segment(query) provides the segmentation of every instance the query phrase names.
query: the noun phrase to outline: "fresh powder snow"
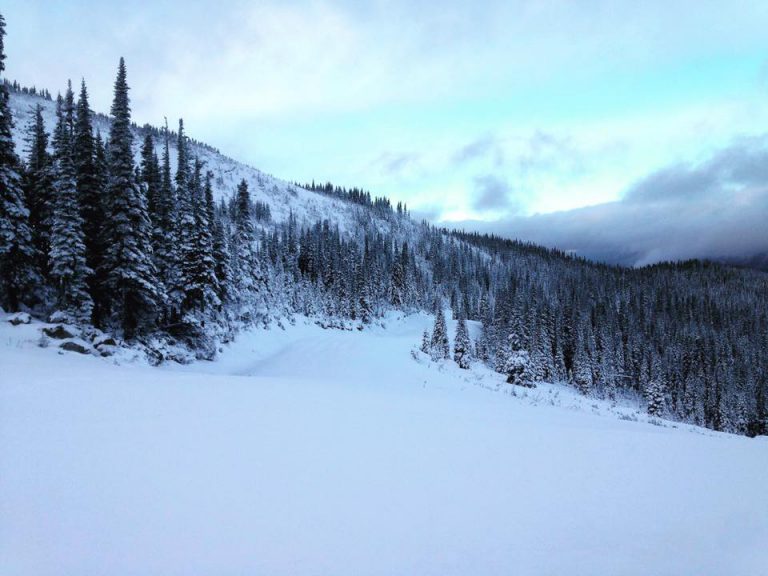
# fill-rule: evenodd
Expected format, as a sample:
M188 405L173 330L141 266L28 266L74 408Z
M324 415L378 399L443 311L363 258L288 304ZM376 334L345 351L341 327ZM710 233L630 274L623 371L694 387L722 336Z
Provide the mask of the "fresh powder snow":
M543 383L533 390L507 385L503 376L477 365L463 371L450 361L434 362L417 350L423 330L433 324L430 316L389 314L382 324L360 331L325 330L307 320L243 333L212 362L152 367L121 354L104 359L40 347L40 323L13 325L0 317L0 569L3 576L268 574L273 575L506 575L513 574L763 576L768 565L768 442L648 418L631 406L582 397L569 387ZM468 323L473 338L479 326Z

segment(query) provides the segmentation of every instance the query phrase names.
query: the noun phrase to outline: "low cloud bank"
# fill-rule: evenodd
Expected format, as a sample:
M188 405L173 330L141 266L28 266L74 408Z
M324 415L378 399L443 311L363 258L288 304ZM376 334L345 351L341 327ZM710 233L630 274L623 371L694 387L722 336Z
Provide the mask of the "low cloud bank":
M637 266L668 260L696 258L743 261L768 252L768 135L741 139L715 153L699 164L682 164L670 166L651 174L630 187L619 201L567 211L523 217L515 216L493 222L471 221L444 223L449 226L498 234L575 252L588 258L606 262Z

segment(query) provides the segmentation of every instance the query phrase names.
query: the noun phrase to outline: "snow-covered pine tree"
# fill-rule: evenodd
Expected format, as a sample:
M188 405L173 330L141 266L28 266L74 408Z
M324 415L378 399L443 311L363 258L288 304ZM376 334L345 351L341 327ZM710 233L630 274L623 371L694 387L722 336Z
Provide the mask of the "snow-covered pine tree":
M511 349L506 361L506 365L507 383L520 386L532 388L536 386L534 380L534 376L531 371L531 366L529 354L526 350L518 349Z
M72 87L71 79L67 81L67 90L66 90L63 102L63 116L65 124L71 138L73 136L75 129L75 104L74 93Z
M256 258L255 245L255 230L252 218L252 207L247 182L243 179L238 186L235 199L233 223L234 227L231 245L231 265L233 277L233 295L237 304L237 317L244 321L253 321L252 312L250 304L256 288L255 277Z
M491 329L494 336L494 351L492 355L493 368L496 372L506 374L509 359L511 351L509 340L502 337L504 330L502 323L499 318L495 319Z
M480 335L476 341L476 358L483 362L488 362L491 358L491 353L494 340L494 336L492 333L492 326L493 316L487 294L484 290L481 296L478 307L477 315L482 324L482 329Z
M766 386L765 382L756 381L755 384L755 408L747 425L747 434L752 437L760 435L764 435L768 434L768 410L766 406L766 394L765 390Z
M135 176L132 147L133 137L130 124L130 111L125 64L121 57L115 84L115 92L111 112L113 119L108 148L108 242L102 265L111 295L111 313L112 323L123 331L124 336L129 339L151 329L156 323L164 297L153 262L150 224L147 212L146 200Z
M199 239L200 246L199 250L204 256L205 274L207 287L214 292L209 302L216 307L220 307L226 290L221 283L227 281L226 276L221 281L218 274L222 271L221 265L224 261L224 250L218 251L216 245L218 241L216 237L218 225L213 196L213 173L209 169L205 174L203 194L200 204L200 228L204 230ZM222 259L220 263L218 257Z
M504 372L507 376L507 382L511 384L527 387L535 387L534 380L529 352L524 349L524 344L520 334L523 332L522 321L519 316L513 316L507 342L507 355L505 359Z
M104 326L110 306L111 295L109 291L107 279L107 271L103 261L112 232L108 226L108 209L111 204L108 194L108 186L109 174L106 148L106 144L102 138L100 131L97 127L94 142L94 164L97 186L99 193L99 205L95 210L93 214L84 219L85 234L86 238L87 264L89 256L95 263L95 268L91 266L93 273L90 278L90 293L94 303L92 318L94 326ZM100 221L93 219L100 213Z
M148 214L154 231L160 229L162 217L160 211L160 190L162 185L159 161L156 154L154 141L151 130L147 129L141 149L141 160L140 167L141 179L145 187L146 193ZM155 233L153 231L153 253L157 253L159 247L155 245L156 239Z
M469 369L472 359L472 347L467 326L465 317L461 315L458 321L454 341L454 351L453 360L463 369Z
M4 78L0 83L0 306L10 311L17 311L22 304L30 305L34 303L41 286L41 279L35 266L35 250L29 218L30 214L25 202L24 195L21 185L21 164L16 154L12 134L13 122L9 105L9 94ZM4 73L5 67L4 38L5 34L5 20L0 13L0 73Z
M413 276L410 251L407 241L403 241L402 248L400 254L400 265L403 276L403 304L408 310L412 307L416 298L415 288L413 284Z
M585 350L580 346L573 360L573 380L578 391L584 395L589 395L593 387L593 380L591 367L589 358Z
M398 309L402 308L404 301L404 272L400 260L397 258L392 267L389 292L390 292L389 297L390 303L394 308Z
M202 310L209 310L218 306L218 283L216 277L211 234L202 181L202 163L195 158L189 189L195 234L191 253L186 255L188 259L186 268L188 302L195 308Z
M173 289L174 294L178 293L180 297L181 311L188 311L201 305L202 292L199 286L194 283L195 268L196 236L192 182L187 138L185 133L183 120L180 118L177 136L177 168L175 177L176 197L176 213L175 224L177 232L177 265L179 274L178 283Z
M153 221L152 237L153 249L158 276L166 290L168 307L175 309L179 308L180 295L174 292L181 283L177 236L178 232L176 224L177 202L171 173L169 143L169 131L166 123L163 130L163 149L162 162L160 168L160 186L157 194L155 221Z
M213 250L215 265L215 274L218 282L219 290L218 296L221 303L226 305L230 302L233 277L230 262L230 251L228 241L230 236L228 232L228 223L225 223L222 214L223 210L217 210L213 222ZM208 201L208 194L206 198ZM210 199L212 201L212 195Z
M653 379L648 382L644 391L647 403L647 413L652 416L660 416L663 414L664 406L664 387L661 381L657 379Z
M78 194L83 222L84 239L86 248L86 264L93 270L97 270L100 264L100 258L104 251L102 227L105 219L104 202L104 182L99 172L96 144L93 133L92 111L90 109L87 88L83 79L76 107L73 142L73 150ZM93 292L97 291L96 277L93 275L89 284Z
M447 326L445 316L441 305L439 301L436 305L435 318L435 323L430 342L430 350L433 360L440 360L450 358L450 349Z
M87 281L92 272L86 262L86 248L84 240L83 223L79 206L71 128L64 107L64 102L60 96L57 102L57 123L53 138L54 152L54 186L55 192L50 231L49 268L51 281L56 293L56 308L78 323L90 323L93 307L93 302L89 293Z
M423 333L420 347L420 351L426 354L431 355L430 347L431 345L431 340L429 330L425 329Z
M50 247L50 233L51 211L53 203L53 173L52 160L48 151L48 136L45 127L42 113L43 109L40 104L36 104L31 121L27 128L25 137L27 157L23 180L26 204L30 212L29 221L37 256L36 267L43 275L47 277L48 263L48 254Z

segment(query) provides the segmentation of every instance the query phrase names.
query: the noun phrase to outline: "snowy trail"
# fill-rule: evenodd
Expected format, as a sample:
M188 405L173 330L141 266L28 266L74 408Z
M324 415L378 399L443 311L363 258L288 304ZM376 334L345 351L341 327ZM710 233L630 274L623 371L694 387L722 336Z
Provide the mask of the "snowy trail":
M538 406L472 385L459 370L414 362L408 354L428 319L419 316L361 333L325 331L311 325L245 334L214 363L159 370L142 366L113 366L96 359L36 348L3 326L0 341L0 571L3 576L94 575L328 574L341 575L565 574L572 575L763 575L768 564L768 490L768 442L719 434L699 434L561 408Z

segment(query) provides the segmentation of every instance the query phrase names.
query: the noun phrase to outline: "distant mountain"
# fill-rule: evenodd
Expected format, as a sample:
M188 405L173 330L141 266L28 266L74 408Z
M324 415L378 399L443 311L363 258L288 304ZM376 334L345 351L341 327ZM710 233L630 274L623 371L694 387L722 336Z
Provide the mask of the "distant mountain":
M768 252L757 254L751 256L738 258L734 257L720 260L722 263L738 267L755 269L768 272Z

